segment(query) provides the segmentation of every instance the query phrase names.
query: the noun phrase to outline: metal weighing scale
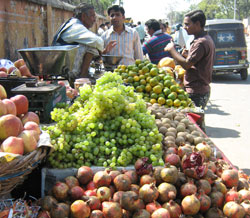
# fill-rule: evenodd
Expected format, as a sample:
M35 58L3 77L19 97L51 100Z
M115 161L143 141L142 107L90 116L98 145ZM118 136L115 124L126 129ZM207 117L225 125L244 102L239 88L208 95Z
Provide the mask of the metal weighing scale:
M41 122L46 123L51 122L50 113L58 102L66 102L66 87L58 84L58 80L66 79L67 81L69 75L73 68L74 62L75 57L77 53L78 46L67 45L65 46L60 46L42 47L22 49L18 50L33 75L38 76L42 81L28 82L10 90L15 94L22 94L26 96L29 100L29 111L35 112L39 115Z

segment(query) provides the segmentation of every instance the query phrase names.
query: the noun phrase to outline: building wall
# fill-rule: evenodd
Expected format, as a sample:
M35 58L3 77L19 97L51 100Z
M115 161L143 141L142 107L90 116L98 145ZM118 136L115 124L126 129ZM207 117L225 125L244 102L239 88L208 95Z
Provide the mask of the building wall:
M9 60L14 61L21 57L19 53L17 49L26 48L48 46L51 44L54 35L56 31L59 26L73 15L73 6L66 3L63 3L59 0L1 0L0 9L0 59L4 58ZM91 31L96 32L97 24L103 21L99 20L103 18L98 18L97 23Z

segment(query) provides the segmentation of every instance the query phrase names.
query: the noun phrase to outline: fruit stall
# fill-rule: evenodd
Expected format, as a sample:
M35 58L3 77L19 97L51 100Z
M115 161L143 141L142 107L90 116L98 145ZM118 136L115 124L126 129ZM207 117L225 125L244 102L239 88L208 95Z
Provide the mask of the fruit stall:
M201 119L203 111L195 106L182 87L182 81L185 71L168 57L155 66L147 60L136 60L135 65L116 65L112 72L106 71L92 84L84 84L76 91L57 79L49 82L43 77L46 88L51 86L64 87L60 93L61 101L52 94L52 101L57 102L48 109L49 119L31 105L40 95L23 91L33 87L24 83L11 89L12 97L7 94L4 85L0 85L0 139L1 144L0 161L0 217L69 217L76 218L95 217L116 218L120 217L145 218L167 218L192 217L201 218L234 217L245 218L250 217L250 200L249 179L247 175L233 167L231 163L196 123L196 118ZM13 193L37 168L39 170L41 185L37 188L35 180L30 180L28 186L36 190L37 197L28 196L28 190L21 198L11 198ZM22 67L28 60L16 62L14 72L21 67L17 63L21 62ZM38 76L31 70L30 77ZM5 76L8 80L8 69ZM48 67L45 72L49 72ZM37 80L41 80L41 76Z

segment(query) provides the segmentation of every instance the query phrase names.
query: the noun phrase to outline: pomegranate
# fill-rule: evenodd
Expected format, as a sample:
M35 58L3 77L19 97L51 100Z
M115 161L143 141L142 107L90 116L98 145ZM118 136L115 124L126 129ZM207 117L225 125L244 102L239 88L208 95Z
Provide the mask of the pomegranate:
M151 184L146 184L142 186L139 190L139 196L145 203L149 203L152 202L158 198L159 194L159 193L155 185L153 183Z
M82 200L77 200L73 202L70 207L71 215L74 218L86 218L90 216L90 212L91 212L90 208L87 203Z
M241 198L241 195L237 192L237 188L235 187L234 187L228 191L225 195L225 203L231 201L235 201L240 202Z
M114 192L115 194L116 189L114 185L110 185L109 187L111 192L111 196L113 196Z
M218 180L215 180L214 185L214 186L217 190L221 192L225 195L227 193L227 189L225 185L225 184Z
M242 205L244 209L246 214L249 215L250 215L250 201L248 200L246 200L242 202L241 205L241 207Z
M165 203L165 204L162 205L162 207L168 210L170 214L170 217L173 218L178 218L180 217L182 213L181 206L174 201L173 200L169 200L171 201Z
M161 170L161 177L163 181L168 183L175 184L177 182L178 176L178 171L176 167L172 165L167 164L166 167Z
M204 141L205 142L199 143L197 144L196 147L197 150L203 152L205 155L207 159L210 158L211 154L212 154L212 150L210 146Z
M211 200L211 205L217 207L222 208L223 206L224 200L224 196L221 192L217 191L218 190L214 187L213 186L212 191L209 196Z
M141 175L148 174L151 172L152 172L153 169L152 164L149 163L149 158L145 157L144 158L140 158L136 161L134 166L136 170L137 175Z
M215 162L211 161L209 161L207 167L208 165L208 169L209 169L214 173L216 173L217 169Z
M87 166L83 166L79 168L78 169L77 174L76 176L80 183L84 185L91 181L93 178L94 173L93 172L91 168Z
M113 181L115 177L121 174L121 172L117 170L106 170L106 171L111 177L111 181Z
M135 192L139 195L139 192L140 186L135 184L131 184L131 186L130 191L134 191Z
M173 184L162 182L164 183L161 183L158 187L159 196L159 200L163 203L164 203L172 199L172 200L176 198L177 191L174 185L171 185Z
M50 213L47 211L40 211L37 216L37 218L51 218ZM4 215L3 218L5 217Z
M143 200L142 199L138 199L134 201L134 206L138 209L145 209L145 204Z
M160 205L157 201L153 201L153 202L147 204L146 206L146 210L151 214L156 210L160 208L161 208L161 203Z
M130 190L131 184L131 180L128 176L124 174L119 174L121 175L116 176L113 182L115 186L117 191L126 191Z
M109 186L111 183L111 176L105 171L100 171L96 172L93 178L94 183L97 188L103 186Z
M186 144L187 145L181 146L179 146L178 149L178 154L181 158L186 154L192 153L192 147L191 146Z
M198 187L198 190L203 190L205 194L209 194L211 191L211 187L210 183L206 180L205 179L201 179L196 182L196 186Z
M166 155L169 154L177 154L178 152L177 147L168 147L166 151Z
M90 215L90 218L104 218L104 215L102 211L100 210L93 210Z
M70 213L70 209L69 205L68 205L65 203L59 203L55 205L54 205L52 209L51 208L50 213L52 218L56 218L69 217Z
M181 187L181 185L185 184L187 181L187 179L184 173L179 171L178 174L178 178L176 183L175 186L179 188Z
M133 214L133 218L150 218L150 214L147 210L143 209L138 209L140 210L135 210L137 211Z
M54 186L53 185L52 192L54 196L57 200L62 201L66 200L66 199L68 195L69 188L66 183L64 183L59 181L58 180Z
M97 196L96 189L94 190L86 190L84 193L85 196Z
M111 192L110 188L103 186L104 187L99 187L97 190L97 196L100 200L101 202L106 201L107 201L111 198L112 194L111 196Z
M203 190L200 190L198 195L197 198L199 199L200 203L200 212L203 213L207 211L210 208L211 204L211 198L210 200L209 196L206 195Z
M51 208L58 203L56 199L54 197L50 196L45 196L45 197L41 199L41 208L46 211L50 211Z
M73 176L69 176L65 178L65 183L69 186L67 187L71 188L75 186L79 186L79 182L77 178Z
M238 191L245 188L248 189L249 189L249 184L247 179L243 178L239 178L239 180L237 188Z
M154 167L153 174L153 175L156 180L156 184L158 185L162 183L163 181L160 174L161 174L161 170L164 168L160 166L156 166L158 167Z
M183 198L182 202L181 203L182 210L185 215L194 215L198 213L200 209L200 202L198 198L193 194L194 195L189 195Z
M180 165L180 159L179 155L173 153L171 154L167 154L165 158L165 163L168 163L177 167Z
M122 209L122 218L130 218L132 215L129 211Z
M164 208L160 208L156 210L151 214L151 218L170 218L170 214L168 210Z
M138 176L134 170L129 170L124 173L124 174L128 176L130 178L131 182L131 184L137 184L138 180Z
M218 208L217 207L213 207L209 209L205 214L205 218L224 218L223 212Z
M227 169L229 170L224 170L221 176L223 183L228 187L226 188L231 188L235 186L237 187L239 179L238 172L237 170L231 169Z
M102 204L102 210L104 214L104 217L107 218L122 218L122 209L120 204L116 202L112 202L104 201Z
M239 193L241 197L241 201L248 200L250 201L250 191L246 189L242 189L237 193Z
M120 203L121 198L124 192L122 191L118 191L114 193L113 197L113 201L119 203Z
M228 202L224 205L223 210L224 215L226 215L228 217L239 218L243 218L245 216L245 212L244 207L233 201L229 201L231 202Z
M96 187L93 181L91 180L86 186L87 191L88 190L92 190L96 189Z
M193 180L191 178L189 181L181 186L180 191L181 195L184 197L188 195L195 194L197 191L197 187L195 185Z
M149 175L142 175L140 179L140 186L143 186L145 184L149 184L153 183L156 184L156 179L153 177Z
M209 169L208 168L206 173L202 178L206 180L212 185L217 178L218 178L217 175L214 174L212 170Z
M74 187L70 188L68 193L70 197L70 199L74 201L77 200L81 199L81 198L84 194L84 189L79 186L72 186Z
M130 211L134 211L134 210L138 209L135 205L135 201L138 200L138 196L135 192L131 191L126 191L128 192L124 192L121 197L120 203L123 209Z
M83 200L87 203L91 210L97 210L101 209L101 203L100 199L99 199L95 196L83 196L82 199Z

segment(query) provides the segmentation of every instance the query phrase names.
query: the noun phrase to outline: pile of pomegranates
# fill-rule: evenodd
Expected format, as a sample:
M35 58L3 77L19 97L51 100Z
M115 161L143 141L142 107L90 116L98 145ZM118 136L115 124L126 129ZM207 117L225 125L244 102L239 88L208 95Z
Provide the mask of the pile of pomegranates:
M219 163L213 162L215 167L211 167L204 172L200 178L190 176L183 172L183 164L174 165L166 164L164 168L159 166L153 168L147 163L147 159L138 159L135 165L135 169L125 169L121 170L105 169L101 171L95 172L88 166L83 166L79 168L76 175L68 176L62 181L57 181L46 196L38 201L42 209L38 217L47 217L57 218L61 217L84 218L124 218L128 217L137 218L161 218L197 217L201 218L234 217L239 218L250 217L250 195L248 179L246 175L228 167L223 169L219 168ZM138 170L141 168L145 170Z

